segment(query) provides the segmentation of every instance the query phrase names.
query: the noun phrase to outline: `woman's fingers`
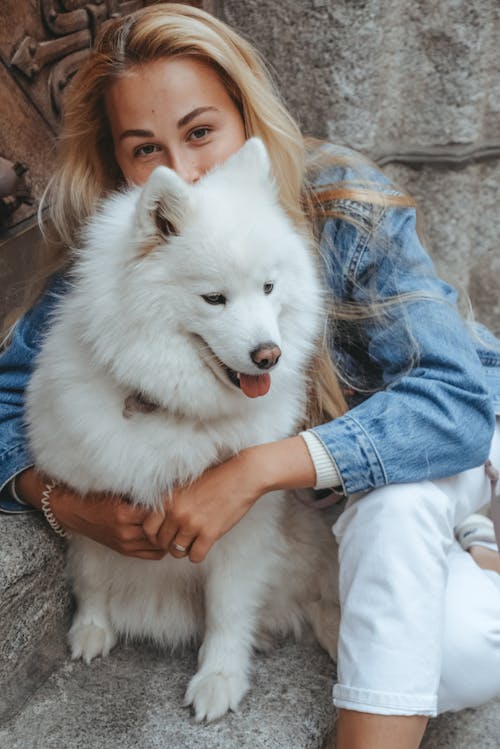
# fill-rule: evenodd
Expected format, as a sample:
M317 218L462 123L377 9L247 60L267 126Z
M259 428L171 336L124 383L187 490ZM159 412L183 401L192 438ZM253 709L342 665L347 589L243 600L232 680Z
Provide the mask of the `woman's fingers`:
M188 555L191 544L193 540L193 536L181 532L178 521L171 512L171 508L168 503L165 508L160 511L154 511L150 513L144 521L142 526L145 536L155 548L162 549L164 553L169 553L176 558L181 558Z
M165 514L163 510L159 511L153 511L148 514L142 523L143 533L152 546L159 547L158 533L165 519Z
M180 531L178 531L170 543L168 549L169 553L176 558L182 558L188 556L194 540L191 536L184 534Z
M119 553L127 556L131 556L143 558L148 558L161 559L169 552L150 542L143 533L138 534L133 532L131 528L129 533L122 534L120 538L116 537L112 539L106 544Z
M128 552L127 555L128 556L145 560L158 561L164 558L167 552L164 550L139 550L134 552Z
M198 536L194 541L191 546L189 550L189 558L191 562L195 563L199 563L203 561L213 545L214 541L207 538L208 537Z
M123 540L129 544L122 547L127 550L121 552L124 553L137 555L137 549L129 543L135 540L142 543L143 550L146 551L145 539L152 546L148 551L158 551L163 556L167 553L178 559L188 556L196 536L191 533L182 532L179 522L172 511L172 507L170 503L163 509L156 511L150 511L143 520L140 513L134 515L134 522L141 524L122 526ZM132 520L131 514L127 520Z
M108 499L101 499L107 509L105 511L111 521L119 525L135 525L142 526L151 513L150 509L138 505L134 505L127 501L112 497Z
M176 536L180 531L179 521L172 516L167 507L165 517L161 527L158 532L157 537L158 545L162 548L170 551L172 542Z

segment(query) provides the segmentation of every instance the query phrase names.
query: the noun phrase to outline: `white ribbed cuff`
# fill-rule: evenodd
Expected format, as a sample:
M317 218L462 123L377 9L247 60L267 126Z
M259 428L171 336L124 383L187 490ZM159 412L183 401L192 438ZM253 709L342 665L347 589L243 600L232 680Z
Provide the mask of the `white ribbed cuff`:
M306 444L313 462L316 474L316 483L313 489L318 490L336 487L341 485L341 480L336 466L332 458L318 437L313 432L308 430L300 433Z
M18 496L16 489L16 481L18 473L12 477L12 478L9 484L9 490L11 495L13 499L21 505L28 506L30 506Z

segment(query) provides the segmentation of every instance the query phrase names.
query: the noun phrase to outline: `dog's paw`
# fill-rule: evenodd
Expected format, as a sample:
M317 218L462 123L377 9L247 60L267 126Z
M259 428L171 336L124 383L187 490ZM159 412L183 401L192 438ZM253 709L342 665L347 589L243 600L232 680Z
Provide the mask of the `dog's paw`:
M81 622L75 621L69 632L68 636L72 659L82 658L88 664L97 656L107 656L111 649L116 644L116 636L109 626L101 626L91 622Z
M205 673L200 670L190 681L185 697L184 704L193 706L196 721L200 722L204 720L213 721L225 714L229 710L236 710L237 706L249 687L248 679L242 674L228 674L220 672Z

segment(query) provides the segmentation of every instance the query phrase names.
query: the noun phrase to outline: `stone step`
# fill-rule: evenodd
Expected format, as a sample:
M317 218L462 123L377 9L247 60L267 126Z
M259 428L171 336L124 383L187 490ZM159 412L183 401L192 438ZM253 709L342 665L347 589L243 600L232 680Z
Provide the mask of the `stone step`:
M0 745L5 749L210 749L325 749L325 742L334 718L330 698L333 666L316 645L283 643L269 654L256 656L251 690L242 702L239 710L212 724L195 724L189 709L181 707L186 684L196 666L195 652L172 656L148 646L118 646L107 659L94 661L90 666L66 660L43 684L22 711L0 726ZM498 749L500 736L500 698L480 708L441 716L431 721L422 749Z
M267 655L256 655L251 689L237 711L212 724L196 724L189 709L181 706L187 682L196 669L196 656L194 652L172 655L144 645L120 645L105 659L97 659L88 666L81 662L65 661L48 679L22 711L0 728L0 745L5 749L183 749L194 747L206 749L291 749L320 749L333 717L330 693L335 667L322 650L314 644L298 645L286 642Z
M195 651L172 654L147 645L121 644L105 659L98 659L89 666L69 660L66 649L66 634L72 602L64 579L64 546L39 517L1 517L0 527L0 746L4 749L191 749L324 749L336 714L331 703L331 690L336 667L316 644L281 642L267 655L255 655L251 689L237 711L212 724L196 724L189 709L181 707L185 688L196 667ZM500 744L500 697L480 708L432 719L421 749L497 749Z
M64 544L52 531L36 512L19 516L0 514L0 722L20 708L47 677L66 657L64 634L67 628L71 599L64 574Z
M119 645L108 658L95 660L90 666L69 660L66 645L66 634L70 620L71 598L64 574L64 544L37 514L19 516L0 516L0 748L7 749L93 748L106 749L200 746L216 748L238 746L250 735L255 748L320 747L332 721L331 688L335 674L335 666L323 650L313 643L281 643L268 655L256 655L252 689L237 713L211 725L196 725L189 709L181 707L185 688L196 669L196 651L172 654L145 645Z
M498 749L500 745L500 696L479 708L464 710L458 713L447 713L431 720L422 743L420 749ZM463 678L467 678L466 673Z

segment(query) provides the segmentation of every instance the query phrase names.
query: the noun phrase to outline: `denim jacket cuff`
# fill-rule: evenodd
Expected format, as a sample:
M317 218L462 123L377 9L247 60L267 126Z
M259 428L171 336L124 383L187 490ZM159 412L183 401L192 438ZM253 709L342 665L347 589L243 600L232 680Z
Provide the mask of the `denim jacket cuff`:
M331 456L338 469L344 490L347 495L365 491L387 484L387 478L384 467L375 445L372 440L355 417L348 413L332 422L315 427L311 430L322 443Z
M12 478L24 470L33 466L33 461L32 457L23 445L17 445L0 455L0 513L17 514L37 511L34 508L26 504L21 504L15 500L10 491L9 485Z

